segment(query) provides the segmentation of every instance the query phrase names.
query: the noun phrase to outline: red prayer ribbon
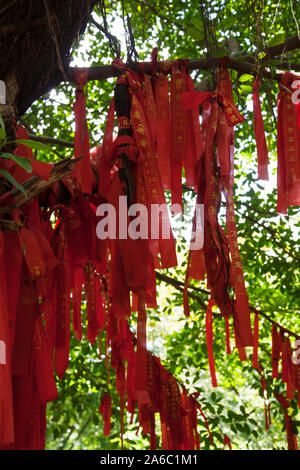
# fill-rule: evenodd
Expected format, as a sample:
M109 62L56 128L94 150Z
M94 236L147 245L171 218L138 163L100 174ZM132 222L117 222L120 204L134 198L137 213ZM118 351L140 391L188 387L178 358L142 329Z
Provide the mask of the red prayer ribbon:
M265 135L264 123L262 117L261 107L259 95L259 90L260 80L258 75L254 81L253 90L253 107L254 129L257 149L258 167L258 178L262 180L269 180L268 171L268 167L269 161L268 156L268 152Z
M300 103L293 103L292 98L292 92L295 90L291 88L292 84L298 77L286 71L282 76L279 86L279 93L277 102L278 118L277 153L278 160L277 179L277 188L278 192L277 205L277 212L286 214L288 206L300 205Z
M87 69L75 69L75 79L77 87L76 90L76 100L74 104L75 126L74 148L75 158L81 158L75 170L75 174L78 180L82 190L82 192L90 194L93 177L93 175L90 163L90 156L89 133L86 118L86 101L84 91L84 87L87 80Z
M210 299L207 307L206 314L206 338L208 355L210 372L211 376L212 384L213 388L217 386L217 381L216 376L214 359L213 350L213 315L212 308L214 304L215 306L214 300Z

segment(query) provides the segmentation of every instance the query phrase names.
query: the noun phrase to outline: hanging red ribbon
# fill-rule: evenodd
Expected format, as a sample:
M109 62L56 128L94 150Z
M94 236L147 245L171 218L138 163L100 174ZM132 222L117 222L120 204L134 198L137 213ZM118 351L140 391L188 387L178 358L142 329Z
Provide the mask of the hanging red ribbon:
M298 450L298 446L297 437L295 433L294 434L293 423L292 418L289 416L288 409L290 405L289 401L284 397L284 395L277 393L275 395L278 401L281 405L283 409L284 415L285 425L287 438L288 450Z
M254 328L253 347L253 356L252 360L253 368L259 369L258 359L258 355L259 337L259 317L257 313L255 313L254 320Z
M154 79L154 90L156 107L157 117L157 144L156 144L158 159L158 166L163 187L166 190L171 189L171 121L170 114L169 91L169 81L167 77L164 73L160 72Z
M223 95L216 91L212 92L204 92L190 91L182 94L182 107L184 110L196 108L202 104L206 101L210 99L216 100L225 115L228 126L232 127L246 120L240 113L236 107L233 102Z
M300 78L286 71L282 76L279 86L279 93L277 102L278 116L277 154L278 158L277 181L278 198L277 199L277 212L286 214L288 206L300 205L300 110L300 103L293 103L292 98L293 89L291 87L292 83Z
M269 180L268 171L268 166L269 162L268 155L268 151L266 142L264 125L262 117L261 107L259 94L259 90L260 80L258 75L254 81L253 90L253 107L254 129L257 149L258 167L258 178L262 180Z
M108 436L110 435L111 427L111 407L112 401L109 393L105 393L102 398L101 401L99 409L99 413L101 413L103 417L104 423L104 436Z
M84 193L91 194L93 175L90 163L90 156L89 133L86 118L86 101L84 91L84 87L87 80L87 70L83 69L75 69L75 79L77 87L76 90L76 100L74 104L75 126L74 151L75 158L81 158L75 170L75 174Z
M1 231L0 234L0 280L1 284L0 295L0 424L0 446L10 445L14 440L14 416L12 390L11 371L11 364L10 353L11 347L9 339L9 329L6 290L5 256L6 249L5 244L5 240Z
M217 380L216 378L215 367L213 349L213 315L212 308L214 304L215 306L214 300L210 299L207 307L206 314L206 338L208 355L210 372L211 376L212 386L215 387L217 386Z
M137 334L137 350L136 373L136 380L135 391L136 397L139 402L140 406L144 404L150 403L150 400L147 387L147 369L148 357L147 353L146 326L146 319L145 296L143 289L141 289L139 293L138 302L138 311Z
M279 373L278 368L281 350L281 337L277 330L277 326L274 324L272 324L272 378L277 378L279 377Z
M184 65L180 67L178 63L177 63L172 67L171 76L171 154L171 188L172 204L177 204L181 209L175 210L173 207L173 213L177 213L182 211L182 167L185 156L186 148L186 113L182 106L182 98L183 94L187 89L187 73L186 68Z

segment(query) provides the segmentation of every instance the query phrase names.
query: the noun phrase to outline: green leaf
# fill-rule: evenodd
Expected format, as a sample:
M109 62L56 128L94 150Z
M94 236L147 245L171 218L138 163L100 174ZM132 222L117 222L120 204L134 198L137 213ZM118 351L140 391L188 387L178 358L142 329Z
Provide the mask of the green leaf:
M261 61L266 55L266 53L264 52L260 52L258 56L258 57Z
M281 32L277 34L268 42L268 47L272 47L282 43L284 43L286 37L285 32Z
M12 184L24 194L26 195L27 193L23 186L17 182L13 176L8 172L6 170L0 169L0 173Z
M51 151L51 148L45 144L41 142L23 139L19 139L15 141L15 142L26 146L32 148L30 149L49 151L47 152Z
M30 160L24 157L20 157L13 154L8 153L4 153L0 155L1 157L2 158L14 160L15 162L23 168L29 173L33 172L32 171L31 163Z
M242 94L247 94L252 93L252 87L248 85L240 85L240 89Z
M5 129L5 125L2 117L0 114L0 124L1 128Z
M243 83L248 81L253 80L253 76L249 74L244 74L239 77L239 81Z
M6 133L5 129L1 127L0 130L0 141L3 141L6 137Z

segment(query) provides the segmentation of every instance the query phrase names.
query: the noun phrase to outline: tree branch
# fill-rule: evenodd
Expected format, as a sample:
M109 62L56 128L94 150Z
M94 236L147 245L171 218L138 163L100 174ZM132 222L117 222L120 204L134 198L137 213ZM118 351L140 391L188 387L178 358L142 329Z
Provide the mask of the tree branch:
M66 176L75 168L76 164L79 159L71 159L69 158L54 164L53 168L48 181L40 179L37 175L32 177L23 184L26 194L17 189L14 189L5 194L1 198L1 202L4 204L5 200L9 201L9 205L0 208L0 213L5 214L10 213L13 209L22 207L36 196L42 192L47 189L54 183L60 180ZM13 201L13 204L10 203Z
M283 331L292 336L296 338L300 338L300 335L289 329L281 325L277 322L268 314L261 310L256 309L253 305L249 305L251 311L260 315L273 324L274 324ZM183 292L184 288L184 283L176 279L161 273L156 272L156 278L171 285L181 292ZM188 292L188 297L192 298L200 303L201 307L206 311L206 305L200 297L194 293ZM199 291L207 295L210 295L210 291L193 286L189 286L190 289L194 291Z
M36 134L29 133L28 136L30 140L37 141L44 143L49 143L54 145L58 145L70 148L74 148L74 142L66 141L67 140L58 139L48 136L34 135Z
M184 289L184 283L174 278L168 276L164 274L157 272L156 273L156 278L171 285L181 292L183 293ZM199 295L193 294L195 293L188 292L188 297L189 297L195 300L200 304L204 311L206 311L206 305ZM207 293L209 294L208 290Z
M261 67L258 70L257 65L247 62L242 55L239 59L230 57L228 67L235 70L243 74L255 75L259 73L267 78L279 80L281 79L281 72L274 75L268 70ZM87 79L90 80L104 80L108 78L117 77L123 72L112 65L106 65L104 66L95 66L87 69L88 74ZM266 49L267 58L269 59L275 57L284 51L284 52L296 49L300 47L300 39L296 36L287 39L284 43ZM215 57L211 57L209 58L189 59L188 69L192 70L206 70L219 64L219 58ZM157 70L162 70L166 73L170 72L172 67L172 60L157 62ZM141 64L144 68L145 73L152 73L152 62L142 62ZM75 68L69 67L67 74L70 81L74 82L75 78ZM129 68L136 69L136 64L126 64Z

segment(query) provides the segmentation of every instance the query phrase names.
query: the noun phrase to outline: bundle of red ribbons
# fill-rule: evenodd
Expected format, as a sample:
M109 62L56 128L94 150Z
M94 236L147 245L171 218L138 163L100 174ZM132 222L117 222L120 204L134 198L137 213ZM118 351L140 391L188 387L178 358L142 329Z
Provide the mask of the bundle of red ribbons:
M1 278L0 341L5 350L1 355L0 376L0 446L9 449L43 449L45 444L46 403L58 397L54 375L62 378L68 365L71 321L78 340L82 337L81 305L83 294L87 303L87 338L93 343L102 331L106 331L106 362L111 349L111 366L116 372L116 383L120 398L122 436L125 402L127 411L133 414L137 405L140 425L144 433L150 435L151 448L156 449L155 412L160 414L163 449L200 449L196 412L201 414L213 445L207 421L196 396L191 396L147 349L146 308L156 308L156 269L173 267L177 265L175 243L167 211L159 215L159 235L157 239L121 237L100 239L96 236L96 227L99 220L95 209L102 203L110 203L116 210L117 233L123 230L120 220L129 226L130 216L119 205L120 197L125 195L129 204L143 203L151 214L151 205L165 203L164 190L170 190L174 213L182 210L182 168L185 172L186 184L197 192L197 203L204 204L204 247L189 252L184 297L185 314L189 315L188 286L190 278L203 280L206 274L211 296L206 314L206 333L212 384L217 385L213 354L213 305L217 305L226 322L226 346L230 354L229 318L233 319L235 342L242 360L246 359L245 346L254 346L253 365L258 369L258 318L252 335L249 306L237 240L233 198L233 163L234 126L244 120L233 103L230 79L225 60L220 61L217 86L213 93L196 92L185 60L171 62L171 85L165 73L154 68L152 76L131 71L119 59L113 62L120 72L109 113L102 145L90 152L84 88L88 74L81 70L76 74L77 87L74 108L76 128L75 137L75 157L80 159L76 171L11 214L20 227L19 232L1 232L0 257L0 274ZM274 378L281 351L282 355L282 379L287 385L287 398L292 400L294 389L299 390L299 369L291 366L291 348L286 337L279 342L274 329L272 360ZM279 118L281 171L282 191L289 191L288 204L297 201L297 165L289 166L284 151L289 134L285 134L283 120ZM267 153L260 125L261 115L256 81L254 96L260 177L266 177ZM34 161L30 148L19 145L15 151L17 155L30 158L35 174L45 179L49 178L52 166ZM105 436L110 433L111 397L106 392L102 397L99 410L103 415ZM222 193L226 200L226 234L218 221L218 212ZM133 310L138 312L137 337L129 330L128 320ZM21 183L27 178L24 171L14 165L14 176ZM281 89L279 109L281 113L287 104ZM17 137L27 138L26 131L17 125ZM169 231L169 239L162 235L162 222ZM118 121L118 137L114 136L115 113ZM199 105L202 109L202 130L199 118ZM230 446L229 438L225 435L224 444ZM196 214L193 226L197 231Z

